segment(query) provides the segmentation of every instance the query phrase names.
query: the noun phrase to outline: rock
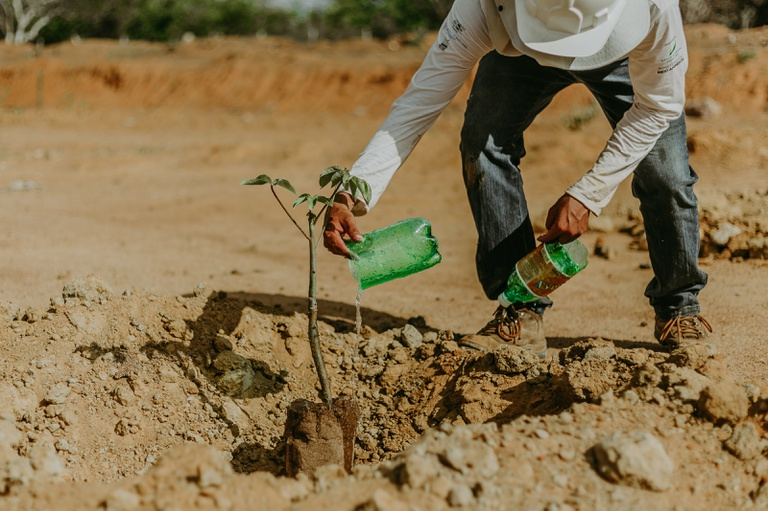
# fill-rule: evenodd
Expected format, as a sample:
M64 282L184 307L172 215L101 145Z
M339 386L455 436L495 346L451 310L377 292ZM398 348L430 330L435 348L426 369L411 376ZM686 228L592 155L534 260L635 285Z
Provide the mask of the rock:
M16 418L20 418L26 414L34 411L37 407L37 399L32 391L24 388L18 388L9 382L5 381L0 381L0 403L2 403L2 413L7 413L12 414Z
M609 346L596 346L591 348L587 350L584 356L583 360L586 361L592 360L605 361L616 358L616 351L613 346L607 345Z
M123 383L116 386L117 387L113 390L113 394L115 401L122 405L126 406L133 402L136 398L135 394L131 388L128 384Z
M226 399L222 402L221 409L221 413L223 417L231 427L232 432L235 437L239 436L250 428L252 424L250 420L247 416L235 402L230 399Z
M256 377L255 373L248 359L231 351L222 351L213 362L213 366L223 373L218 376L216 382L221 391L227 395L233 397L243 397L253 385Z
M744 422L735 426L732 434L728 440L724 443L726 449L740 459L745 461L757 458L761 456L764 447L764 443L761 439L756 427L752 422Z
M721 247L727 246L731 238L738 235L742 232L740 228L729 222L724 222L718 229L710 234L712 241L717 245Z
M85 277L75 280L65 285L62 292L62 297L67 301L74 299L78 299L88 303L101 303L106 302L113 293L109 285L100 278L91 274Z
M651 434L643 431L627 432L619 431L604 439L593 447L597 472L607 480L616 483L632 487L657 491L664 491L671 488L674 469L674 465L661 443Z
M666 383L673 396L683 402L691 402L695 403L699 400L702 390L708 386L711 382L709 379L690 368L686 367L674 367L671 371L667 372L664 377Z
M189 334L189 330L185 321L181 319L174 319L166 324L165 328L172 337L181 340L185 340Z
M451 441L440 454L440 459L448 466L464 475L470 476L474 476L478 479L483 479L493 477L499 470L499 463L495 452L490 446L482 442L474 440Z
M225 335L217 334L214 339L214 346L215 350L219 352L232 351L234 348L234 344L230 338Z
M56 453L55 447L50 442L44 442L33 445L29 452L28 457L35 471L46 476L57 477L64 473L65 467L63 462Z
M371 498L356 508L355 511L409 511L409 507L407 504L391 493L383 489L376 489Z
M498 372L505 374L512 375L524 373L534 367L538 366L539 360L537 356L529 351L514 345L502 345L492 352L493 356L494 365Z
M423 342L423 337L417 328L409 323L403 327L399 338L401 343L408 348L415 349L421 346Z
M60 382L51 387L48 391L43 401L44 404L50 404L57 405L66 403L67 399L71 392L71 390L68 385L64 382Z
M450 491L447 498L449 505L453 507L461 507L468 506L474 502L474 495L470 487L462 483L457 483Z
M8 420L0 419L0 464L10 458L7 454L13 454L15 457L15 451L17 450L23 439L22 433L15 427L14 423Z
M0 466L0 498L12 492L15 488L28 486L34 478L34 470L29 459L17 456L16 458Z
M226 350L221 352L215 359L213 363L214 366L217 370L225 372L243 368L248 364L248 360L244 357L230 350Z
M105 511L133 511L139 508L141 501L140 496L134 492L122 488L118 488L110 493L102 504Z
M724 422L732 424L737 423L748 415L749 401L744 388L732 382L723 381L717 383L711 384L702 391L699 401L699 410L706 417L716 423Z
M755 493L754 499L753 501L757 509L768 509L768 482L765 482Z
M413 488L422 489L432 479L439 473L440 467L439 462L432 456L411 454L406 457L402 467L401 478L401 484L405 484Z

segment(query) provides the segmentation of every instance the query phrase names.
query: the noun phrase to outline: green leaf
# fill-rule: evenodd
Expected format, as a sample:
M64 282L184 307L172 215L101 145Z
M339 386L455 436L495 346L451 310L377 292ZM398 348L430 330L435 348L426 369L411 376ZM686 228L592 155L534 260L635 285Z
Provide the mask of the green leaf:
M306 193L304 193L299 196L293 203L292 207L294 208L303 203L309 201L310 197L310 195Z
M343 181L344 177L348 172L349 171L345 170L344 171L337 173L332 176L332 184L334 187L338 185Z
M330 198L322 196L321 196L316 197L316 198L318 202L323 204L329 207L331 207L333 203L332 202Z
M348 184L350 188L353 192L353 197L357 198L358 192L362 197L366 203L370 203L372 194L371 189L368 183L364 179L357 177L352 177Z
M333 181L335 175L339 172L343 172L340 166L330 166L323 170L320 176L319 182L320 188L325 187L328 183Z
M291 192L295 195L297 195L297 191L295 189L288 180L284 179L277 179L271 184L274 186L279 186Z
M270 177L265 174L263 174L255 178L246 180L241 182L242 185L259 185L268 184L272 185L272 181Z

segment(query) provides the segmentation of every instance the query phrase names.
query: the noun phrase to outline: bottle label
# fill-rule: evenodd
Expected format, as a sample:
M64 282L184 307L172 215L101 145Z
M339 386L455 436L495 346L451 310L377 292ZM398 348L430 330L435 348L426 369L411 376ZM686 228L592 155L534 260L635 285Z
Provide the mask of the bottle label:
M517 263L516 269L521 279L532 293L540 297L546 296L569 280L569 277L557 269L550 258L542 243L539 247Z

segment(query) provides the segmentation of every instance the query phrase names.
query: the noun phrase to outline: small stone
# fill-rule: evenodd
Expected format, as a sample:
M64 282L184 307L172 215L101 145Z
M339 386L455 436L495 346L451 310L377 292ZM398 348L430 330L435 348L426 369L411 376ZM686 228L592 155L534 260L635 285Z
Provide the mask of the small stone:
M356 511L409 511L409 506L404 502L384 489L376 489L371 498L356 508Z
M674 470L674 464L664 449L663 445L650 433L640 431L632 432L623 432L619 431L609 436L594 446L593 451L595 456L597 472L607 480L627 486L658 491L664 491L671 488L671 482Z
M214 347L218 352L232 351L234 348L234 344L231 339L224 335L217 334L214 340Z
M699 400L699 408L704 416L716 423L724 422L734 424L739 422L747 416L749 407L749 401L744 388L734 383L726 381L722 381L710 385L701 392L701 396Z
M499 470L499 463L496 454L492 448L486 444L479 441L467 440L450 443L441 454L441 458L448 466L465 475L473 474L483 478L493 477Z
M44 404L54 404L54 405L66 403L68 397L71 392L71 390L67 384L62 382L51 387L43 400Z
M113 392L113 396L118 403L122 405L128 405L134 401L136 397L133 391L129 385L125 384L121 384L116 387Z
M727 246L731 238L738 235L742 232L740 228L728 222L724 222L718 229L711 234L712 241L717 245L722 247Z
M412 488L422 488L433 478L439 473L440 467L438 462L433 456L428 456L411 454L407 456L402 468L401 483L406 484Z
M222 351L216 358L213 363L214 367L220 371L230 371L243 368L248 362L246 358L237 354L230 350Z
M132 511L138 509L141 503L141 499L139 495L126 489L118 488L109 494L103 503L105 511Z
M92 274L73 281L64 286L62 293L62 297L66 300L71 299L79 299L91 303L101 303L108 300L113 293L109 285L100 278Z
M732 435L724 444L727 450L743 461L749 460L757 458L762 455L763 445L760 436L755 425L750 422L745 422L734 426Z
M449 492L447 500L450 506L455 507L460 507L469 506L474 500L474 494L467 484L457 483Z
M421 346L423 342L423 336L416 327L410 324L406 324L402 329L400 336L400 342L405 346L412 349L415 349Z
M596 346L589 349L584 355L583 361L593 360L600 361L606 361L611 359L616 358L616 352L614 346Z
M44 442L33 445L29 452L28 457L32 465L36 472L52 477L59 477L65 470L64 464L57 454L54 446L48 442Z
M537 356L529 351L513 345L502 345L492 352L495 367L499 373L504 374L513 375L527 372L527 371L539 365L539 360Z
M188 329L187 324L184 320L180 319L175 319L167 324L165 327L168 332L172 337L177 339L184 340L188 333Z

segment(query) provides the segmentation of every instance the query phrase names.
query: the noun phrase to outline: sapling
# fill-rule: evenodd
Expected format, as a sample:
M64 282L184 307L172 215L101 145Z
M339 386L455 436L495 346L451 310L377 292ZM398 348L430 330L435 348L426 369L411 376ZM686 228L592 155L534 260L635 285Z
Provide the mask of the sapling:
M370 187L364 179L351 175L348 169L337 166L331 166L322 171L319 178L319 183L321 190L330 184L333 188L329 196L313 195L306 193L299 194L287 179L272 179L264 174L252 179L242 181L242 185L269 185L273 195L283 210L309 243L308 331L309 341L316 370L321 386L322 398L330 406L332 402L332 394L321 350L317 322L318 313L317 302L317 247L320 238L315 234L315 228L318 221L332 204L337 193L343 188L356 198L361 197L368 203L372 197ZM277 194L276 187L281 187L293 193L296 198L292 205L293 209L305 202L308 207L306 232L298 223ZM321 206L317 214L314 208Z

